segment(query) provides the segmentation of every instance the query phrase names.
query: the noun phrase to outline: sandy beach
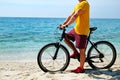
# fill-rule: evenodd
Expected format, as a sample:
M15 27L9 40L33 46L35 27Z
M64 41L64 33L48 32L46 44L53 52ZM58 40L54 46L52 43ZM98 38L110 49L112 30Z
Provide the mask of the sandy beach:
M77 60L74 60L72 58L70 64L66 70L62 72L50 73L48 72L46 73L41 70L38 65L37 62L33 61L29 62L31 61L25 61L27 62L21 61L22 62L18 61L0 61L0 80L120 80L120 64L119 59L117 59L114 65L109 69L98 70L94 70L87 64L89 63L85 63L85 73L80 73L78 74L69 72L71 71L71 70L76 68L78 65L79 64Z
M60 18L44 17L6 17L2 16L4 17L0 17L0 80L120 80L120 56L118 56L115 64L109 69L98 70L94 70L87 64L89 63L85 63L85 73L78 73L80 74L71 73L71 69L72 70L79 66L79 62L76 60L71 59L70 64L66 70L62 72L50 73L49 72L47 73L43 72L39 67L36 60L37 55L40 49L41 48L46 44L48 43L55 42L60 38L56 37L59 36L61 32L60 33L58 29L58 33L56 30L56 27L62 22L66 19L58 17ZM91 39L96 42L97 41L101 40L105 40L111 42L115 47L119 55L120 55L120 36L119 38L120 30L120 19L116 18L105 18L97 17L99 18L94 18L90 19L90 25L91 27L94 26L98 28L92 35ZM67 30L71 29L73 26L72 24ZM66 45L62 44L69 50ZM34 60L35 61L30 61L30 60ZM104 49L107 51L109 50ZM18 0L20 1L22 1L22 0ZM57 32L56 35L55 32ZM7 0L2 0L5 1Z

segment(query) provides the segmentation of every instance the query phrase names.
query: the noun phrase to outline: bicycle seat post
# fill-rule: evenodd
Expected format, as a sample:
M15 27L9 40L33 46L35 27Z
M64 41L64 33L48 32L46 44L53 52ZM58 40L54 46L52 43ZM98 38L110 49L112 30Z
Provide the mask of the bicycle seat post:
M90 29L89 35L88 38L88 42L90 39L90 37L93 32L94 31L98 28L97 27L93 27L91 28Z
M88 36L88 42L90 39L91 33L91 29Z

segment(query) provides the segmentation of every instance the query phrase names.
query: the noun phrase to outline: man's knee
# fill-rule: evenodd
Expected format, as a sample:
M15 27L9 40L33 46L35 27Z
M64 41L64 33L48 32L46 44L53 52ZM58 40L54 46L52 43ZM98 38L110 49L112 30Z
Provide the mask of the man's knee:
M64 40L65 44L66 43L68 42L68 38L65 37Z
M85 54L86 49L80 49L80 54Z

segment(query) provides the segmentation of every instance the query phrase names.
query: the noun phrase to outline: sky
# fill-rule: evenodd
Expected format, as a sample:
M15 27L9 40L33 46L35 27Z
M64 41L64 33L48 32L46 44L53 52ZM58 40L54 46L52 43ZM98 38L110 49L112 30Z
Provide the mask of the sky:
M78 2L78 0L0 0L0 17L56 17L60 18L62 17L66 18L69 14L70 15L74 7ZM90 17L93 18L120 18L120 0L88 0L88 1L90 5Z

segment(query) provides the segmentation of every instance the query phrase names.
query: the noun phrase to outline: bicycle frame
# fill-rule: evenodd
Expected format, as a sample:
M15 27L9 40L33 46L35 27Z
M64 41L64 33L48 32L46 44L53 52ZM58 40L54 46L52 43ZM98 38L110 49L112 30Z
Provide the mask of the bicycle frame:
M93 32L94 31L98 28L96 27L92 27L94 28L90 28L90 32L87 39L87 44L88 46L88 42L94 47L97 52L98 52L99 56L94 56L90 58L100 58L101 62L102 61L101 57L102 59L104 57L103 53L101 53L90 39L91 35ZM55 60L57 56L57 54L59 50L59 46L61 43L61 41L65 38L66 32L65 34L66 29L63 29L63 30L60 40L56 43L56 47L57 47L56 51L53 57L53 60ZM86 48L87 48L87 47L86 46Z

